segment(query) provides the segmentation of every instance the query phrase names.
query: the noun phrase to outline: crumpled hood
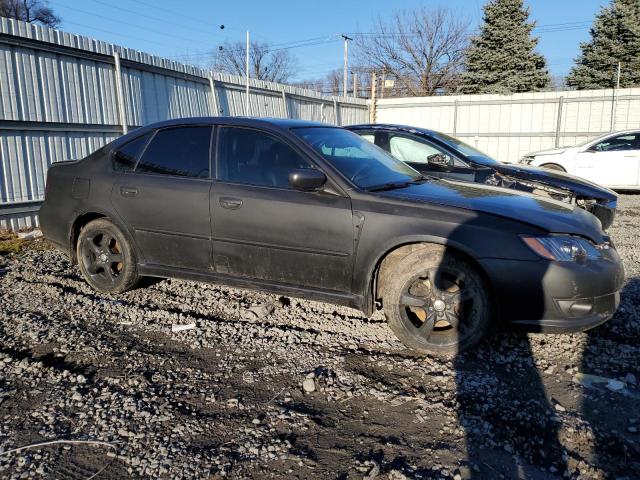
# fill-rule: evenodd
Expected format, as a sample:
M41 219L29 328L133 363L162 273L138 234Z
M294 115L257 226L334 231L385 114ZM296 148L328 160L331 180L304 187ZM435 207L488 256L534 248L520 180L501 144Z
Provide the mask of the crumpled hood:
M616 202L618 197L616 193L609 189L587 180L561 171L546 169L530 166L511 164L500 164L492 167L497 171L502 174L526 180L538 182L570 190L582 197L604 200L608 202Z
M599 220L583 209L555 200L526 193L518 192L511 189L479 184L434 179L424 183L411 185L404 188L378 192L376 194L387 197L455 207L504 217L531 225L552 233L567 233L586 237L597 243L603 243L603 235Z

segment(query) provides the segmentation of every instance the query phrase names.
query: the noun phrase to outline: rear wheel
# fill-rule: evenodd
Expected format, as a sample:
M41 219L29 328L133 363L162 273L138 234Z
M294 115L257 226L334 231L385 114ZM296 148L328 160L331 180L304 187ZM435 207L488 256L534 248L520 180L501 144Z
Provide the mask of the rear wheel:
M83 227L78 238L77 249L77 256L80 269L86 281L96 290L107 293L121 293L134 287L139 279L135 255L129 242L121 230L107 219L102 218L92 221Z
M473 346L481 340L488 328L490 321L490 302L487 288L483 279L473 266L458 256L445 252L440 247L422 252L414 252L398 262L388 279L384 290L383 305L390 328L406 346L421 354L435 354L448 357Z
M546 164L541 165L541 168L545 168L545 169L557 171L566 172L566 170L561 166L556 164L550 163Z

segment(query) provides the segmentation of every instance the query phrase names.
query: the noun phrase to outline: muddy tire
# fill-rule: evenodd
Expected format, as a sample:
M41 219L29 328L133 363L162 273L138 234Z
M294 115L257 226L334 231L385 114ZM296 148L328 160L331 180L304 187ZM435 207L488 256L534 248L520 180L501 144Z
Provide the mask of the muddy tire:
M138 283L139 279L137 268L137 260L131 244L121 230L107 219L102 218L93 221L84 226L79 235L76 252L80 269L87 283L100 292L115 294L124 292L131 289Z
M416 251L405 257L396 264L386 281L383 297L383 304L386 318L391 329L407 347L420 354L430 354L448 358L475 345L483 338L489 327L491 316L491 308L488 288L483 278L471 264L458 256L447 252L444 247L434 246L423 251Z

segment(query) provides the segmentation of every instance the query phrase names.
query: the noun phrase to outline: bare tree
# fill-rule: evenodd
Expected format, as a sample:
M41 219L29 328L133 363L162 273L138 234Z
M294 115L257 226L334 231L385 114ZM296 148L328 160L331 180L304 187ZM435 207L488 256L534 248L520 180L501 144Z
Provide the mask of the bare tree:
M394 79L397 84L395 90L411 96L432 95L454 89L463 64L464 52L468 45L468 37L469 21L460 18L449 10L444 8L429 9L424 6L419 6L414 9L396 11L388 21L379 17L373 32L364 34L354 35L357 59L360 65L376 70Z
M250 49L250 74L252 78L276 82L287 82L294 74L297 67L297 59L291 55L287 49L272 48L267 43L251 42ZM228 43L220 46L213 64L214 69L240 76L245 75L246 63L246 43L240 42Z
M293 83L293 85L303 88L311 89L324 94L333 95L342 95L343 83L343 68L338 68L329 72L323 77L312 79L305 79ZM370 94L371 71L367 69L353 68L349 73L347 92L348 96L355 96L362 98L368 98ZM353 91L353 76L357 76L356 85L357 91L355 95Z
M45 26L53 28L58 27L61 23L61 18L55 14L49 6L47 0L0 0L0 16L20 20L31 23L39 23Z

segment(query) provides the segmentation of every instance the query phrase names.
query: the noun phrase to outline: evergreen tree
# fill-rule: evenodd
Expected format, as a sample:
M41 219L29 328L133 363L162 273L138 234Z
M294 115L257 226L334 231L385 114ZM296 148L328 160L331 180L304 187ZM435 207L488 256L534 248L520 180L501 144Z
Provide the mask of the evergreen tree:
M461 77L460 92L472 94L481 93L493 93L504 94L542 90L550 84L550 78L546 66L545 58L535 51L538 39L530 35L535 25L528 21L529 9L524 7L523 0L492 0L484 6L483 25L479 34L473 38L465 59L465 70Z
M617 81L617 65L621 62L621 72L620 83L621 87L631 87L640 85L640 0L612 0L611 4L603 8L597 16L591 29L591 40L581 44L581 53L567 78L567 85L579 89L613 88Z

